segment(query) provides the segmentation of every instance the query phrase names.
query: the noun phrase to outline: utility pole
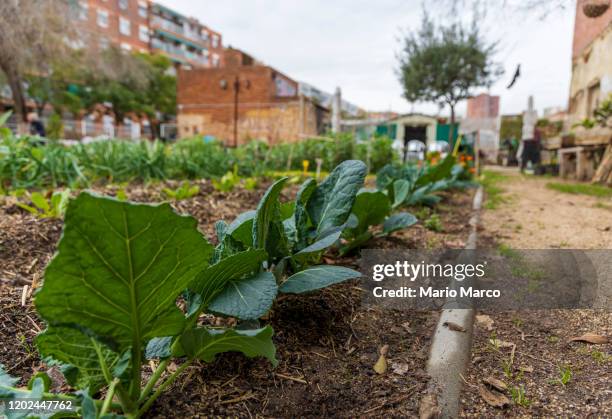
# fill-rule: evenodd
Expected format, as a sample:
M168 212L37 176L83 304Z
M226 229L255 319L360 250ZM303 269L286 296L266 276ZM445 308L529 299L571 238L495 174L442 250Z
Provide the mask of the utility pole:
M233 146L236 147L238 146L238 108L239 96L240 84L239 77L238 74L235 78L233 86L234 90L234 125L233 142Z
M337 87L332 100L332 133L339 133L341 130L341 106L342 102L341 95L341 91L339 87Z

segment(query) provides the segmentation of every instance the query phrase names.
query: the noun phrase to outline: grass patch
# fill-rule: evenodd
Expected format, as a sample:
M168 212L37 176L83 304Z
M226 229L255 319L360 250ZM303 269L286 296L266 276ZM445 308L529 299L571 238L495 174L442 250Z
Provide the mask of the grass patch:
M581 183L570 183L550 182L545 185L549 189L564 193L585 195L597 197L602 198L612 197L612 188L600 185L589 184Z
M487 198L483 206L487 209L496 209L502 204L508 202L508 198L502 194L506 191L499 185L508 180L508 176L498 172L488 170L483 172L482 176L480 178L480 182L483 186Z

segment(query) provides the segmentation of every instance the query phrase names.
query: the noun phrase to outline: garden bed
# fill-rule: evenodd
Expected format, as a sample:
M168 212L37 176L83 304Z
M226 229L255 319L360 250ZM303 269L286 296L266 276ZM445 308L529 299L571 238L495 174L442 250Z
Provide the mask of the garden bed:
M184 372L183 376L156 401L147 417L192 417L210 415L295 417L300 416L415 415L418 408L418 401L427 381L425 370L431 332L437 320L436 312L392 311L362 307L360 281L352 281L306 296L284 296L278 299L267 319L274 328L279 366L273 370L265 360L250 360L236 354L221 354L213 364L195 364ZM38 220L7 200L0 209L0 258L3 262L0 272L0 361L11 375L22 377L22 386L35 371L49 369L38 357L32 340L43 326L32 307L28 294L22 307L23 288L40 285L44 268L52 256L63 225L60 220ZM462 248L467 235L471 193L459 192L443 192L444 200L435 209L440 218L435 231L425 228L422 223L384 238L373 239L366 248ZM173 204L178 212L191 214L198 220L199 228L211 242L215 242L213 221L220 219L231 220L239 213L255 206L267 185L262 184L252 191L240 189L227 193L216 192L208 181L201 181L199 195ZM144 202L159 201L162 184L128 186L125 190L129 200ZM373 366L383 345L389 345L389 371L382 375L375 374ZM325 257L326 263L357 267L357 256L339 258L333 252ZM285 198L291 198L298 188L286 188ZM114 188L99 188L98 192L113 194ZM214 323L222 320L209 316L205 321ZM61 374L50 375L59 382Z

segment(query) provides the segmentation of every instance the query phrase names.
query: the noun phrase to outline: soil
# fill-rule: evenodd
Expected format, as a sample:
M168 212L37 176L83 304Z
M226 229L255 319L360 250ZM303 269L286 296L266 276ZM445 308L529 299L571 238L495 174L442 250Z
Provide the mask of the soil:
M569 340L588 332L612 338L612 313L610 308L603 311L587 310L542 310L499 312L482 312L476 324L471 364L465 376L465 384L461 399L463 408L462 417L612 417L612 344L590 344ZM603 199L580 195L569 195L546 188L547 179L520 175L515 171L504 169L507 180L500 185L504 191L503 202L497 209L484 209L478 247L483 248L495 248L503 244L515 249L581 248L592 249L612 249L612 235L608 232L612 223L612 213L602 203ZM501 380L509 387L503 394L508 398L509 404L503 408L493 407L483 399L480 388L489 376ZM563 384L561 378L564 372L572 377ZM525 392L522 400L517 396L520 388Z
M277 300L267 320L274 327L279 365L275 370L264 360L245 358L236 354L222 354L214 363L194 365L156 402L148 414L150 418L222 416L298 417L415 416L428 379L425 369L431 334L438 317L437 312L384 310L361 306L362 291L358 279L304 296L283 296ZM19 208L9 199L0 206L0 261L0 361L11 375L22 377L22 386L35 371L49 369L36 354L34 337L45 326L37 316L31 302L31 290L41 285L44 268L52 256L62 228L61 220L39 220ZM443 201L436 209L443 230L436 232L426 229L421 222L411 228L368 243L368 248L462 248L468 235L471 192L445 193ZM213 225L218 218L230 221L240 212L254 208L267 185L263 184L253 191L240 189L227 193L216 192L208 182L202 180L200 193L196 197L173 204L178 212L191 214L198 220L200 230L214 243ZM159 201L162 184L128 186L125 191L129 199L137 201ZM389 345L387 374L378 375L373 369L383 345ZM332 253L326 257L326 262L357 267L358 255L342 258ZM287 189L285 198L290 199L296 192L296 186ZM114 194L117 188L98 188L98 192Z

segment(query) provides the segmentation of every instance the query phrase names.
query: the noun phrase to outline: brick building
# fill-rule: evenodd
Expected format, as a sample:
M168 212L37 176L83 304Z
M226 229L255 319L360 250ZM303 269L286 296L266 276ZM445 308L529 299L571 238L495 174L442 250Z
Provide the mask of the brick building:
M104 49L112 44L119 46L125 50L149 51L149 29L148 25L149 17L149 6L148 1L140 0L80 0L78 18L84 34L84 43L91 48Z
M467 104L467 118L488 118L497 117L499 114L499 110L500 96L493 96L483 93L468 99Z
M178 131L180 138L195 135L212 136L232 146L242 144L251 139L259 139L274 143L282 141L294 141L321 133L329 120L329 111L298 92L298 83L275 69L265 65L239 50L229 48L224 51L224 67L214 68L181 69L178 74L177 98L178 108Z
M162 5L146 0L79 0L78 19L84 34L83 46L99 49L104 49L114 44L127 51L134 51L160 53L167 56L179 66L198 67L217 67L222 65L223 49L221 34L207 27L194 18L188 17Z

